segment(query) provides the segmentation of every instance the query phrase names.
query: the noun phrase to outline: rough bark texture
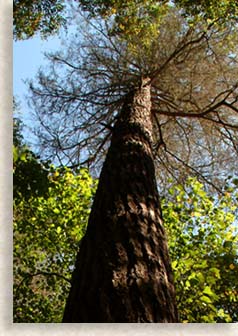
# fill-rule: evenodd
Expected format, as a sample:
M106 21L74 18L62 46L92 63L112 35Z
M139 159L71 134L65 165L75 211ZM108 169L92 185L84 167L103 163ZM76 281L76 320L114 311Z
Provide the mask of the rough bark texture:
M76 267L72 280L72 286L65 309L63 322L177 322L177 314L172 276L165 233L162 224L151 146L152 140L152 127L150 111L150 87L144 79L140 88L126 97L125 103L114 129L110 147L101 174L98 187L90 217L87 232L82 242L76 263Z

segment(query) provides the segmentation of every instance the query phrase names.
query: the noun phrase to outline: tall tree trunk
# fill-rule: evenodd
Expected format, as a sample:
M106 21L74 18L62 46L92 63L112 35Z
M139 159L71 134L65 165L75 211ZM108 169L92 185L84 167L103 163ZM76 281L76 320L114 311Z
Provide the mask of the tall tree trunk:
M177 314L174 289L165 233L163 229L152 153L152 134L150 85L148 79L144 79L140 88L128 95L125 100L124 106L115 125L110 146L101 174L97 191L89 220L87 232L82 241L79 253L77 257L76 266L72 279L72 287L66 305L63 322L177 322Z

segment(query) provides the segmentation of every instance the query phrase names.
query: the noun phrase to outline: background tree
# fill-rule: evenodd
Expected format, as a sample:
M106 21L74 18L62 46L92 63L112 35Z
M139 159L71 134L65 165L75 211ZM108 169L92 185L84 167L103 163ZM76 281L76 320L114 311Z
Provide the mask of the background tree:
M48 175L48 163L42 161L25 145L23 134L23 130L25 126L21 120L16 114L20 111L20 106L14 97L13 102L13 108L14 112L13 123L13 186L13 196L16 201L19 195L23 195L22 196L26 201L30 196L44 196L47 192L49 186Z
M156 151L163 149L157 156L168 171L171 167L175 172L174 177L183 180L185 175L179 167L182 162L187 169L207 180L208 167L212 167L213 173L216 168L215 163L222 164L218 157L214 158L214 149L223 139L221 150L228 155L224 160L232 166L234 144L237 139L234 130L238 127L235 122L237 97L237 86L234 63L230 58L231 53L236 56L228 37L238 38L231 25L222 26L200 21L191 24L180 15L176 8L168 6L168 12L161 17L159 28L151 40L142 37L140 30L121 39L109 28L114 35L107 34L105 29L100 31L104 39L95 41L89 36L87 49L83 48L81 62L77 63L58 55L50 57L60 64L65 64L71 71L66 84L61 81L52 67L52 76L40 76L41 88L31 88L40 103L40 121L47 133L55 148L68 150L76 148L77 161L79 146L92 141L107 128L112 131L111 146L102 170L98 189L89 222L87 233L82 243L73 278L72 287L65 313L64 322L116 322L176 322L176 310L173 298L173 289L165 238L161 223L161 215L159 211L153 164L152 145L153 132ZM77 109L80 125L78 129L85 134L76 133L78 125L72 117L68 122L62 119L62 112L72 116L75 110L74 101L80 104L82 115ZM51 112L51 120L56 128L52 129L46 123L42 102ZM91 124L103 126L88 137L85 133ZM126 176L126 171L119 171L119 163L128 168L127 172L135 172L129 182ZM73 120L73 139L65 130ZM81 87L75 86L71 79L78 77L81 81ZM149 240L146 233L151 227L155 229ZM92 279L90 291L86 291L88 278ZM114 307L107 290L113 293L113 300L118 309ZM182 156L176 153L180 145L183 149ZM101 261L102 273L98 272L97 268ZM227 47L224 51L222 42L227 41ZM105 185L110 185L110 197ZM85 268L85 262L95 266ZM201 155L206 148L206 153L201 161ZM152 108L150 108L150 97L152 93ZM105 22L105 28L110 26L109 22ZM105 140L96 149L100 150ZM159 274L160 282L154 278ZM126 263L127 275L123 268ZM137 191L133 185L140 186ZM167 39L161 37L164 29L164 35ZM139 298L135 303L133 297ZM169 23L173 29L168 29ZM121 219L119 213L122 207ZM69 137L71 142L67 144Z
M23 139L21 131L21 127L22 123L19 118L15 117L13 121L14 122L13 133L13 157L14 161L13 190L13 196L16 201L20 194L26 200L32 196L42 196L46 194L49 186L47 164L40 161L38 157L25 145L23 143Z
M65 24L66 20L63 14L64 14L65 5L63 0L30 0L13 0L13 21L14 31L13 29L14 38L18 40L27 39L33 37L36 33L40 33L43 38L58 31L59 27L64 24Z
M156 26L159 22L161 17L166 11L169 5L180 7L180 13L188 19L191 25L192 24L202 20L210 23L213 22L219 22L219 25L223 24L229 20L237 20L238 7L234 1L230 0L219 1L219 4L214 0L205 1L201 0L194 2L187 0L173 0L175 1L161 0L156 1L150 0L120 0L116 1L94 0L90 1L86 0L79 0L82 9L90 13L93 17L98 16L109 17L113 14L114 18L114 32L127 34L130 33L134 34L136 30L148 31L148 27L151 34L153 31L153 25L156 29Z
M237 321L237 275L238 270L237 227L237 186L238 180L234 178L227 181L224 196L212 196L205 192L203 185L193 178L189 178L185 186L177 185L169 190L170 196L163 200L162 205L165 226L168 233L169 247L175 278L178 308L182 322L196 323L233 322Z
M74 265L78 243L85 233L88 216L96 184L92 179L87 169L80 169L73 171L67 168L56 168L48 162L41 161L24 143L22 122L18 117L14 117L13 138L13 153L14 165L13 176L14 186L13 231L14 244L13 259L14 293L13 318L15 323L26 322L43 323L52 322L56 323L62 320L64 305L70 285L70 276ZM14 101L14 110L17 111L17 105Z
M237 322L237 238L236 229L237 211L236 202L237 194L235 186L228 184L225 196L212 197L204 191L203 186L194 179L188 179L185 191L183 186L176 186L169 189L169 196L163 199L162 206L165 226L169 236L169 247L175 278L176 294L181 321L190 323ZM28 202L18 193L18 206L14 206L14 242L16 246L14 252L14 322L45 322L56 323L62 320L64 304L68 294L72 268L65 265L74 265L78 243L81 239L86 230L90 205L89 196L92 190L86 186L87 172L83 171L83 175L76 176L69 169L65 170L52 169L51 176L51 197L35 197L30 198L32 206L30 211ZM49 264L46 269L43 262L53 249L61 251L61 259ZM74 197L81 200L83 206L72 208L72 201ZM47 253L44 257L40 251L43 245ZM26 242L22 237L23 231L25 236L32 237ZM65 197L65 189L71 198ZM64 209L63 214L58 213L59 209ZM65 235L65 226L69 229ZM23 267L23 262L27 266L27 270ZM47 230L45 226L46 220L48 224ZM76 244L75 250L70 248ZM80 188L80 194L75 191ZM57 200L51 200L53 195ZM70 260L69 251L72 259Z
M119 14L119 12L122 11L120 14L125 14L131 10L133 6L139 11L141 9L147 9L149 14L152 14L148 11L154 8L163 6L165 4L166 6L169 1L165 0L159 0L155 1L151 0L136 0L138 1L130 0L107 0L109 1L101 0L79 0L79 2L82 6L83 9L88 11L92 14L108 15L112 13ZM205 1L201 0L197 0L196 4L188 0L175 0L169 2L180 5L184 13L194 15L199 15L210 19L215 18L221 17L225 18L225 15L234 18L236 14L237 7L235 3L231 0L221 0L218 5L214 0Z
M80 169L76 173L67 168L57 169L52 166L48 170L42 185L38 185L36 194L36 182L33 176L42 175L42 165L38 162L32 162L32 158L27 155L23 158L18 158L15 164L17 175L19 176L18 166L22 166L22 161L26 170L20 169L21 179L14 180L14 186L16 191L14 199L14 266L13 270L14 278L14 307L13 318L15 323L23 322L46 323L61 322L64 308L64 303L67 297L70 285L70 276L74 265L78 243L84 234L86 229L87 220L90 209L92 196L95 188L95 184L86 169ZM24 180L29 189L21 187Z

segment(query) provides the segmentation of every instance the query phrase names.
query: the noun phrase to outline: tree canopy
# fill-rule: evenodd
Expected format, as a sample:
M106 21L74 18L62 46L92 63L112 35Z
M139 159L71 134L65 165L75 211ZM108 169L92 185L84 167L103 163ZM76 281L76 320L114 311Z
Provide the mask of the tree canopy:
M15 161L14 187L17 191L14 198L14 265L13 269L14 279L14 310L13 314L14 322L52 323L61 322L64 306L70 285L70 278L74 265L78 244L85 232L93 194L95 190L95 184L86 169L80 169L76 173L66 168L58 169L52 166L48 170L43 183L38 185L37 194L35 189L36 183L34 177L46 172L40 165L32 164L32 159L28 157ZM20 183L15 177L16 173L21 175ZM29 189L21 187L24 181ZM22 165L22 161L26 170L19 169Z
M14 198L13 207L13 237L14 241L13 262L14 288L13 287L14 305L13 319L15 323L24 322L61 322L61 318L70 283L70 277L74 264L78 244L85 232L93 194L97 183L91 177L87 169L82 168L75 171L66 168L56 168L48 162L44 162L37 157L30 148L25 145L22 133L23 124L19 118L14 117L13 148L13 179L14 185L13 194Z
M110 136L110 131L114 124L126 94L140 83L142 76L151 78L152 92L152 112L154 123L154 148L158 173L158 177L161 182L168 176L181 181L189 174L195 175L214 186L218 186L227 165L231 171L235 171L237 156L237 92L237 26L227 25L222 27L201 20L191 25L176 7L172 6L161 18L157 31L157 37L150 40L143 38L139 34L129 34L126 39L122 39L120 34L111 34L113 22L94 19L89 21L81 19L81 27L71 41L65 41L64 50L48 55L49 65L47 72L39 72L37 81L31 83L31 103L39 122L38 132L41 144L50 156L72 166L85 162L89 164L104 155Z
M113 14L122 15L125 19L125 14L129 13L131 14L146 13L150 15L153 14L157 14L156 10L160 7L169 5L170 6L178 5L184 14L192 16L198 15L201 17L211 19L215 19L219 18L224 20L226 18L231 19L237 19L237 5L234 1L230 0L223 0L218 3L213 0L206 1L202 0L197 0L196 3L188 0L176 0L172 1L164 0L156 0L158 1L150 0L117 0L119 1L111 0L106 1L104 0L80 0L79 2L82 6L83 9L89 11L93 15L99 14L105 16Z
M173 270L174 270L178 309L180 313L180 318L182 322L196 323L233 322L238 320L237 311L237 287L236 280L238 275L237 222L237 186L238 182L237 178L227 180L224 196L215 197L206 193L203 185L193 178L189 178L186 182L185 186L177 185L169 190L170 197L163 199L162 205L164 222L168 235L169 247Z
M59 27L66 22L63 12L65 7L64 0L30 0L13 0L13 24L14 28L13 33L15 39L20 40L27 39L33 37L36 33L40 33L43 38L58 31Z
M223 0L218 2L211 0L207 1L199 0L195 2L187 0L173 0L175 1L161 0L157 1L151 0L131 0L127 1L123 0L116 1L112 0L107 1L103 0L95 0L91 1L85 0L78 1L81 5L82 9L90 13L93 17L98 15L104 17L114 16L114 24L115 32L117 33L121 32L125 34L132 33L132 34L139 30L144 32L149 29L151 34L152 32L150 28L157 25L160 21L160 17L164 15L171 7L177 7L183 16L187 18L190 24L200 21L204 21L208 23L215 22L220 25L228 22L235 21L237 22L238 8L236 3L231 0Z

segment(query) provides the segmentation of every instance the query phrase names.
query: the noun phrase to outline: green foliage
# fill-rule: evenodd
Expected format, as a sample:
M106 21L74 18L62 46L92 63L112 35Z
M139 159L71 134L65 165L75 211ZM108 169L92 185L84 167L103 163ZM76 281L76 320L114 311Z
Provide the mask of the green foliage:
M71 274L75 261L75 257L78 250L78 244L85 232L93 194L95 190L95 183L86 169L81 169L75 173L71 170L66 168L57 169L52 166L48 172L48 192L43 196L32 193L27 195L27 201L24 194L25 190L20 190L24 193L18 192L14 202L14 322L61 322L64 306L70 285Z
M40 33L43 38L58 31L60 26L65 23L65 18L62 16L64 8L64 1L62 0L21 0L14 0L13 5L13 12L14 38L19 40L31 38L38 32Z
M194 1L186 0L175 0L174 2L183 8L184 12L187 16L191 16L203 18L209 21L213 20L217 21L218 20L222 21L233 20L237 21L238 17L238 5L237 1L229 0L223 0L219 1L213 0L198 0Z
M177 5L183 10L186 15L192 15L194 16L199 15L204 17L208 19L216 19L220 18L237 19L237 8L238 10L237 2L232 0L223 0L218 2L215 0L198 0L194 1L188 0L176 0L172 1L164 0L114 0L80 0L83 9L88 11L94 15L99 14L105 16L115 14L115 15L131 13L132 15L132 9L139 14L142 14L143 9L147 9L147 14L157 15L159 8L165 5L173 6Z
M129 37L136 36L143 40L149 41L148 40L156 37L158 33L158 26L161 20L167 12L168 8L168 1L139 0L132 0L126 1L122 0L118 1L111 0L111 1L98 0L90 1L80 0L83 9L89 11L93 16L100 15L105 18L112 17L114 18L114 22L112 30L112 34L123 35L124 39Z
M177 299L181 322L199 323L226 322L234 322L238 320L237 312L238 308L237 289L238 267L237 204L238 194L233 185L228 186L224 196L211 196L206 193L202 184L192 178L187 181L186 187L178 186L170 189L171 201L164 200L162 205L165 225L168 234L169 246L175 278L175 283L177 294Z
M23 143L20 122L15 119L14 128L14 266L14 322L61 322L64 307L70 285L70 280L79 243L85 233L93 195L95 191L96 185L86 169L81 169L75 172L67 168L57 168L44 165L36 157ZM238 178L229 179L223 196L211 196L204 189L203 185L193 178L189 178L185 186L178 185L169 189L168 197L162 201L162 206L164 221L168 236L170 253L175 279L178 306L181 322L199 323L226 322L236 322L238 318L237 280L238 276L238 217L237 208L238 194L237 190Z
M35 154L23 143L23 138L22 133L23 125L20 119L15 117L13 120L13 169L14 173L13 178L13 191L15 202L18 203L23 198L26 200L33 196L42 196L47 193L49 182L48 177L47 163L40 162ZM16 105L14 108L16 109Z
M18 118L14 117L13 120L13 142L14 146L19 147L20 147L23 141L22 130L22 121Z
M237 1L229 0L223 0L218 2L215 0L200 0L196 1L186 0L176 0L172 1L164 0L160 0L156 1L152 0L107 0L109 1L101 0L80 0L83 9L89 12L92 16L99 15L106 17L113 16L115 20L114 32L121 33L126 35L130 34L145 33L153 33L154 30L158 29L160 21L161 21L169 8L176 7L183 12L184 16L188 18L190 22L204 21L210 24L213 22L227 23L228 20L237 21L238 17L238 6Z
M37 196L42 196L46 194L48 190L49 183L48 176L47 165L39 161L33 152L29 150L27 146L13 146L13 159L14 165L13 188L13 192L16 203L23 198L27 201L30 197Z
M96 186L86 169L80 169L76 174L67 168L57 169L52 166L47 175L50 183L47 196L32 196L26 200L18 194L18 199L14 203L14 322L61 322L62 315L70 284L71 275L79 242L85 233L89 212ZM175 278L178 306L181 322L199 323L226 322L233 322L237 321L238 302L237 298L238 256L237 246L238 242L237 231L237 206L238 195L234 187L236 179L227 188L224 196L211 196L205 192L203 185L191 177L185 187L175 186L169 190L170 200L163 200L162 205L165 226L169 237L169 246Z
M173 0L175 1L161 0L156 1L152 0L111 0L107 1L103 0L80 0L81 7L89 13L92 17L99 16L106 20L111 28L109 32L127 42L128 50L136 57L143 54L143 58L149 58L148 55L153 54L155 47L157 41L161 39L161 30L163 30L163 25L168 23L168 16L171 23L173 20L173 16L180 13L185 20L181 28L181 32L189 27L191 30L198 31L208 32L212 27L216 26L217 31L223 31L225 27L231 27L231 42L227 48L231 47L235 32L234 25L238 18L238 1L226 0L218 2L211 0L205 1Z

